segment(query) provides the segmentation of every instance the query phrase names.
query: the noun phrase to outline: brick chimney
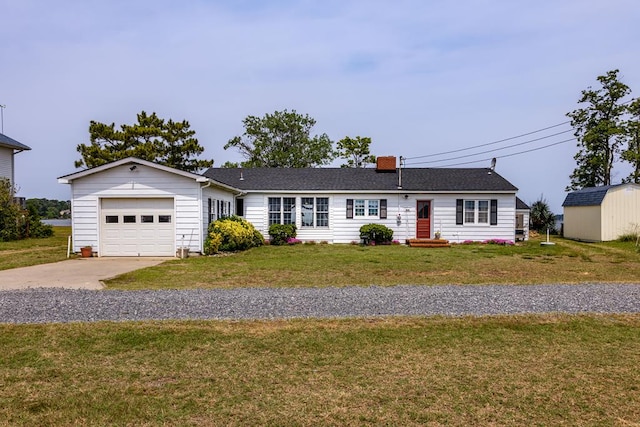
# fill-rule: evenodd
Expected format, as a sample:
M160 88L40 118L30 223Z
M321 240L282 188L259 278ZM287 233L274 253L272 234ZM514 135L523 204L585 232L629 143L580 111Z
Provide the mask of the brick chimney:
M396 172L396 156L379 156L377 157L376 172Z

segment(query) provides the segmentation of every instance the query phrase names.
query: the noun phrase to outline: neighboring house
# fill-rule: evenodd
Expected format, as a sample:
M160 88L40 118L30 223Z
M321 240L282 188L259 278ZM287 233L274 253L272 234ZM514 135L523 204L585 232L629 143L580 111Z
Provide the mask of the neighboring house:
M8 178L13 187L15 184L15 167L14 156L19 153L26 150L31 150L31 148L1 133L0 134L0 178Z
M638 232L640 225L640 185L629 183L599 187L592 187L569 193L563 202L564 218L563 232L566 238L593 242L614 240L626 233Z
M302 240L326 241L332 243L347 243L360 240L359 228L366 223L384 224L394 231L394 238L402 242L414 238L431 239L439 230L443 239L454 241L499 239L516 240L516 187L491 169L396 168L395 157L379 158L377 168L211 168L201 175L189 173L133 158L129 158L59 178L58 182L71 184L74 252L90 244L99 255L114 256L174 255L177 249L184 246L195 252L201 252L209 221L235 213L247 219L267 238L269 226L275 223L291 223L297 225L297 237Z
M529 238L530 209L530 207L523 201L520 198L516 197L516 240L528 240Z

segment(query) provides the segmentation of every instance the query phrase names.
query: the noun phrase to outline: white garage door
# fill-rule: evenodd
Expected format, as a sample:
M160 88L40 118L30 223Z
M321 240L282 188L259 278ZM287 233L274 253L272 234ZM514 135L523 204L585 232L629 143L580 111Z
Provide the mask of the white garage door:
M100 255L105 256L175 256L174 234L174 204L173 199L165 198L128 198L112 199L104 198L101 203L101 238Z

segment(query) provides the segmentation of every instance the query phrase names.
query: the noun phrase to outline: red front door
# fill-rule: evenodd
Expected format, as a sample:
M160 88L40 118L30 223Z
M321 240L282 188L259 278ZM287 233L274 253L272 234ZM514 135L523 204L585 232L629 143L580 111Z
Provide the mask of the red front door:
M419 239L428 239L431 237L430 230L431 221L430 220L430 201L418 200L417 203L417 218L416 237Z

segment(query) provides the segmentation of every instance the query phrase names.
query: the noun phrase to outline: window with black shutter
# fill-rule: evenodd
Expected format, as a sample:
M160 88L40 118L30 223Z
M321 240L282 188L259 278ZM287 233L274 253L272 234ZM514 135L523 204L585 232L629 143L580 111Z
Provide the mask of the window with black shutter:
M464 202L463 199L457 199L456 202L456 224L458 225L462 225L463 223Z
M490 225L497 225L498 221L498 200L496 199L491 199L490 204Z

